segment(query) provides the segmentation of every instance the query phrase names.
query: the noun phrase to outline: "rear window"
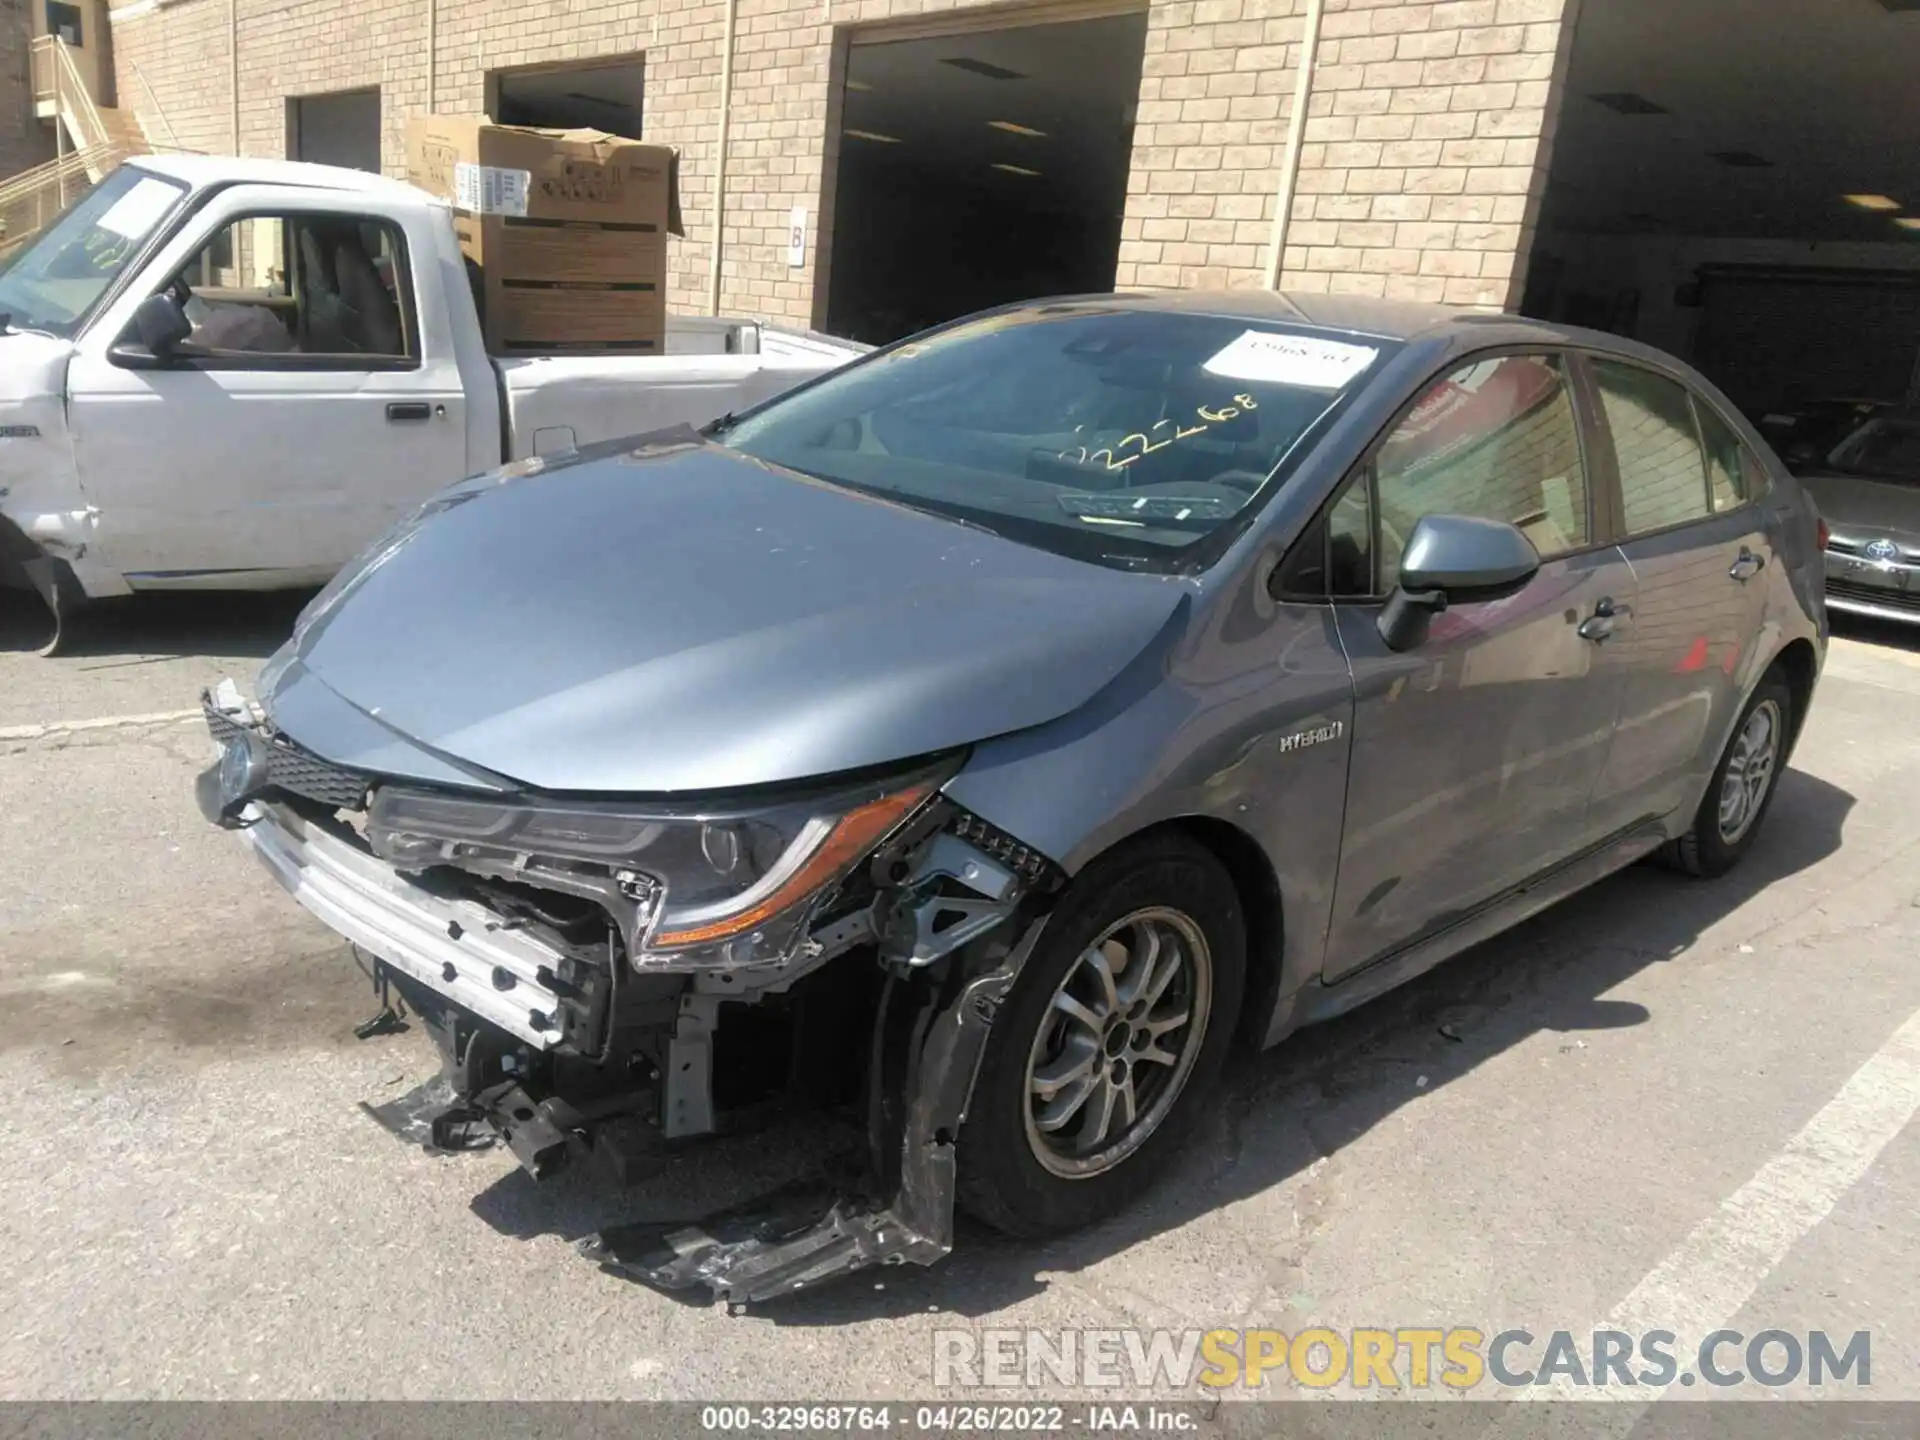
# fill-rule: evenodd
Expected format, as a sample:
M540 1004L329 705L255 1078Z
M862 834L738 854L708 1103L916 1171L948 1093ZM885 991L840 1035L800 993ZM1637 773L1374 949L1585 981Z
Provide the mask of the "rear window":
M1219 316L1156 312L1095 303L1033 307L968 322L883 353L737 421L723 441L743 453L850 489L880 495L1076 558L1125 568L1171 569L1278 485L1313 428L1384 361L1390 342Z

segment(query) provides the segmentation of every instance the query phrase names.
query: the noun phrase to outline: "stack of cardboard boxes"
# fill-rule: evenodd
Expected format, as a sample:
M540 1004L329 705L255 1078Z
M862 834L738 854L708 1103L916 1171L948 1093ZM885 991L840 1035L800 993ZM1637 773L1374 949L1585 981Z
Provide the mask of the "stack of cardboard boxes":
M485 116L421 116L409 122L407 151L408 179L454 205L456 231L474 283L488 350L497 356L572 353L665 353L668 235L681 235L676 151L592 130L553 130L495 125Z

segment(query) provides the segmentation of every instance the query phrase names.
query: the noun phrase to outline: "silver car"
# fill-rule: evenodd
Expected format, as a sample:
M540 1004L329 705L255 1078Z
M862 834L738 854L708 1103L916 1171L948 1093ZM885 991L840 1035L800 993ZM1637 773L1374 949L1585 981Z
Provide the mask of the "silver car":
M1870 416L1823 457L1809 462L1800 472L1825 525L1826 601L1833 610L1885 620L1920 623L1920 414L1888 407Z
M1504 317L1345 299L1186 293L1022 304L917 336L736 418L506 467L437 497L316 598L247 701L229 682L206 701L222 757L200 780L200 801L298 900L357 947L395 1018L417 1016L445 1054L441 1079L377 1114L440 1149L502 1141L536 1175L586 1153L630 1176L796 1092L861 1118L865 1179L740 1210L604 1232L586 1247L605 1266L750 1303L873 1263L932 1262L950 1249L955 1204L1018 1236L1087 1225L1162 1175L1238 1047L1275 1046L1646 855L1718 876L1751 849L1809 707L1825 651L1822 545L1802 490L1718 391L1681 363L1621 339Z

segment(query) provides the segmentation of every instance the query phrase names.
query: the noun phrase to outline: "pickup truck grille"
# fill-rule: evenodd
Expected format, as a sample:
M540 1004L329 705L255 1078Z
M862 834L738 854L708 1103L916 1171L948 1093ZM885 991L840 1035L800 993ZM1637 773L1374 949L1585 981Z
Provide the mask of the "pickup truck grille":
M334 808L358 809L362 804L372 779L368 776L327 762L280 736L267 738L269 756L268 777L273 787ZM203 712L209 731L217 744L224 746L241 733L242 725L230 715L214 707L210 700L203 700Z

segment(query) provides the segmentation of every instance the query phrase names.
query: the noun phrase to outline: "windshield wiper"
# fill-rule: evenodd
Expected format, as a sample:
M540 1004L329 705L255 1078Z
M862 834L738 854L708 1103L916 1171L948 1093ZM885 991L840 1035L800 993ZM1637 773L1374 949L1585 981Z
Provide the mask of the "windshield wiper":
M729 411L712 421L698 432L706 438L716 438L723 435L737 423L739 418L735 412Z

